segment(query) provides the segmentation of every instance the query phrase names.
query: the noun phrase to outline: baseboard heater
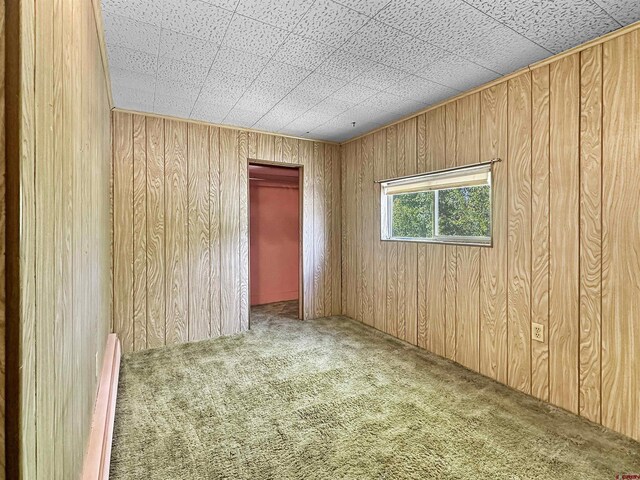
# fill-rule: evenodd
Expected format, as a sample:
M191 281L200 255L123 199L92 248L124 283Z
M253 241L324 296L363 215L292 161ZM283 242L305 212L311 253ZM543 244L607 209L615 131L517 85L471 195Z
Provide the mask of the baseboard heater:
M120 342L115 334L110 334L107 339L102 369L99 383L88 448L84 463L82 480L108 480L116 403L121 352Z

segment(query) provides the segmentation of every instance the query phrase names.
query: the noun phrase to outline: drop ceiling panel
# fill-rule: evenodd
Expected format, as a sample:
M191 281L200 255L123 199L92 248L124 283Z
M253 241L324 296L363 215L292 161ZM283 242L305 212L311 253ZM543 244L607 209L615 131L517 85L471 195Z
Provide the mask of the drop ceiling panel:
M115 107L260 129L340 142L402 117L566 49L640 19L640 2L633 0L280 0L102 0L105 32Z

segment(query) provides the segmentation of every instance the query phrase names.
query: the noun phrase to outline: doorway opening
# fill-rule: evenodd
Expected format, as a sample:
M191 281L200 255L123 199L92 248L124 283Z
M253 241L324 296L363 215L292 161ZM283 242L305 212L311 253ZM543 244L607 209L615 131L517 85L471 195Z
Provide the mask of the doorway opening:
M301 178L301 168L297 166L283 166L250 162L249 167L249 223L250 305L252 311L268 312L270 308L278 309L280 313L289 312L293 318L301 318L302 293L301 274L302 261Z

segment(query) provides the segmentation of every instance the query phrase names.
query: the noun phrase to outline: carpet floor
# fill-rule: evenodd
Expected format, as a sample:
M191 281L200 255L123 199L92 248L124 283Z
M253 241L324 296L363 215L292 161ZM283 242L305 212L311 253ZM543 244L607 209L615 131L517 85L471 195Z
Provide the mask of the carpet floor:
M308 321L295 321L296 303L279 303L252 309L251 330L245 334L125 355L122 362L111 464L111 479L433 479L613 479L616 473L640 473L640 444L519 393L443 359L407 345L349 319L334 317Z

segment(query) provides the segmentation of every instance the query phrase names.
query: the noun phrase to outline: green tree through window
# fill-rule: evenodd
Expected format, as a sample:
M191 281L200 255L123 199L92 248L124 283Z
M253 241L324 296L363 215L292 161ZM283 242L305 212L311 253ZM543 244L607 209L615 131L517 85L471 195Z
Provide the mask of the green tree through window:
M490 217L490 189L488 185L445 190L439 191L439 201L438 205L439 215L439 235L450 236L464 236L489 237L491 232Z
M410 238L431 238L434 234L434 191L395 195L393 197L393 204L392 235L395 237Z

